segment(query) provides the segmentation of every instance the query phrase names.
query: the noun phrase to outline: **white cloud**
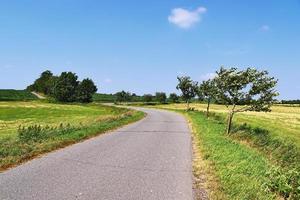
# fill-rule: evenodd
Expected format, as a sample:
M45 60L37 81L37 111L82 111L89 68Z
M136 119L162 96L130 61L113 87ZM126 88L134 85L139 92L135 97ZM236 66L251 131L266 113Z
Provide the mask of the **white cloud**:
M112 83L112 80L109 78L107 78L103 80L105 81L103 82L108 83Z
M205 74L201 76L200 77L200 81L204 81L215 78L216 77L216 73L208 73L206 74Z
M260 30L264 32L266 32L270 30L270 26L266 25L264 25L260 27Z
M172 9L171 13L168 18L168 20L169 22L174 24L181 28L186 29L190 28L191 27L198 22L200 22L202 18L202 14L206 13L207 11L208 10L204 7L200 7L195 10L191 11L181 8L176 8Z

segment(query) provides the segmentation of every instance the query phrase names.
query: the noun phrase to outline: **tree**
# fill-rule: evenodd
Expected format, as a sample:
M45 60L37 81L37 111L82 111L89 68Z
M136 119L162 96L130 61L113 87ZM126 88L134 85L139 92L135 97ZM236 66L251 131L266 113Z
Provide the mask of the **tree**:
M187 110L189 110L189 104L192 98L194 98L196 95L197 87L198 83L191 80L191 78L187 76L183 76L181 77L177 77L178 81L178 84L176 88L177 90L181 90L182 94L183 101L184 100L187 104Z
M177 94L175 93L171 93L169 96L170 101L173 103L177 103L179 100L179 98Z
M147 94L143 95L143 101L148 103L152 101L153 101L153 96L150 94Z
M249 111L262 111L267 112L271 111L270 106L274 103L275 99L274 99L278 94L274 89L278 81L274 77L270 77L268 71L258 71L257 69L249 68L245 70L239 71L235 68L226 69L222 67L217 72L217 77L215 78L217 90L216 93L216 99L220 102L226 105L229 111L228 117L227 130L228 135L231 131L233 117L235 113Z
M97 91L97 88L94 83L91 79L87 78L88 79L83 79L79 84L77 90L77 100L80 102L85 103L92 102L92 98L93 94Z
M73 102L77 100L76 95L77 97L77 91L79 83L79 81L77 81L78 78L76 74L71 72L62 72L60 76L58 78L55 84L53 91L53 97L57 100L63 102Z
M210 79L206 81L203 81L201 85L199 87L197 91L197 95L201 98L207 101L207 107L206 116L209 117L209 112L210 106L212 99L214 99L217 90L215 81Z
M48 70L47 70L43 72L42 72L39 78L35 80L33 84L28 86L27 89L27 90L32 91L34 91L46 94L47 95L51 93L52 85L54 77L52 72Z
M156 100L160 103L166 103L166 99L167 99L166 93L162 92L156 92L155 96Z
M123 102L130 101L131 99L131 94L129 92L125 92L123 89L121 92L118 92L115 94L116 98L116 102Z

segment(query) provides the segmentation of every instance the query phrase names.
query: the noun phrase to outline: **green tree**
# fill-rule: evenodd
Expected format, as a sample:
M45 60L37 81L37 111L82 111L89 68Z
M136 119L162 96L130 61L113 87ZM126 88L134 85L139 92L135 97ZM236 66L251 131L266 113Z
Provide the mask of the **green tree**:
M228 135L231 131L233 117L235 113L249 111L262 111L267 112L271 111L270 106L274 103L275 99L274 99L278 94L274 89L278 81L274 77L270 77L268 71L258 71L257 69L249 68L240 71L236 68L232 68L226 69L222 67L217 72L217 77L215 78L217 91L216 92L216 100L226 105L229 111L228 116L227 131Z
M153 96L150 94L147 94L143 95L143 101L148 103L152 101L153 101Z
M54 77L52 72L48 70L42 72L39 78L35 80L33 84L28 86L27 89L27 90L32 91L34 91L46 94L46 95L50 94L52 88L52 84Z
M60 76L58 77L54 87L53 90L53 97L57 100L63 102L73 102L77 100L77 91L79 83L79 81L77 81L78 78L76 74L71 72L62 72Z
M169 96L169 100L173 103L175 103L179 102L179 96L175 93L171 93Z
M207 103L206 116L209 117L209 113L211 101L213 100L216 95L217 90L215 81L210 79L206 81L204 81L202 82L199 87L197 91L197 95L198 95L200 99L204 99Z
M93 95L97 90L97 88L94 83L91 79L87 78L88 79L83 79L79 84L77 90L77 100L80 102L85 103L92 102L92 99Z
M197 87L198 83L194 81L192 81L190 77L186 76L181 76L183 77L177 77L178 81L178 86L177 84L176 89L181 91L182 93L182 97L185 102L186 102L187 106L187 110L191 109L189 108L190 100L196 96Z
M156 101L158 101L160 103L166 103L167 98L166 93L162 92L156 92L155 97Z
M116 102L127 102L131 100L131 94L129 92L125 92L123 89L121 92L118 92L115 94L116 98Z

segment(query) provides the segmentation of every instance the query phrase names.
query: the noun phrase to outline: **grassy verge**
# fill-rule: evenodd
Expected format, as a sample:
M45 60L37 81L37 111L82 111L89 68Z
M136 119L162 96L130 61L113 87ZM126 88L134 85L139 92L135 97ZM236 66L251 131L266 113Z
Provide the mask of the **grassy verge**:
M213 107L210 119L206 118L204 112L205 108L205 104L193 104L192 107L201 111L189 112L183 112L184 105L180 104L153 106L157 108L171 109L185 114L189 119L193 127L194 133L194 141L197 145L196 149L200 151L201 158L196 160L197 162L193 165L201 165L195 169L195 175L206 173L207 177L207 187L211 194L211 199L296 199L300 199L300 142L299 128L300 111L298 107L274 106L272 113L263 113L249 112L236 115L234 122L234 128L231 135L225 134L226 118L226 108L221 105L213 105Z
M203 113L199 112L189 112L187 115L193 125L195 133L195 139L199 141L198 146L201 150L202 156L215 171L214 175L219 182L219 191L214 193L213 198L220 197L230 199L274 199L276 195L264 189L263 185L267 180L266 174L270 166L266 158L259 152L231 139L231 138L224 134L225 125L215 120L207 119Z
M9 124L26 117L27 121L23 119L24 123L13 131L8 129L9 134L5 134L5 137L0 137L0 171L1 171L35 157L39 155L92 137L138 120L144 117L144 113L121 108L116 108L97 105L86 106L76 105L53 105L37 103L31 103L31 106L35 105L34 109L27 104L24 104L27 106L21 106L21 110L26 112L25 116L20 111L20 115L17 120L12 116L0 116ZM84 115L89 113L96 117L87 121L81 118L77 118L77 123L75 123L73 119L66 120L61 124L61 116L67 115L75 117L80 115L81 112ZM45 125L47 118L42 121L36 120L32 116L40 118L44 115L42 111L44 106L49 106L53 109L48 115L48 120L50 125ZM19 113L14 108L10 109L7 108L3 110L9 113ZM69 109L69 113L59 110L62 108ZM2 128L2 133L6 130ZM26 110L27 107L30 111ZM60 112L65 112L64 114Z

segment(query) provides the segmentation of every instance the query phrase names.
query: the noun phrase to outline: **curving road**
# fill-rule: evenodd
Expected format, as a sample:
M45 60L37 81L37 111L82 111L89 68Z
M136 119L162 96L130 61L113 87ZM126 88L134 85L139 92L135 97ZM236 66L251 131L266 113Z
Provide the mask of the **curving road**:
M143 120L114 131L109 134L105 134L48 154L0 174L0 200L66 200L84 199L93 200L139 200L143 199L148 200L188 200L193 199L192 185L191 158L192 153L191 148L191 140L188 126L184 118L180 115L172 112L139 108L148 114Z

